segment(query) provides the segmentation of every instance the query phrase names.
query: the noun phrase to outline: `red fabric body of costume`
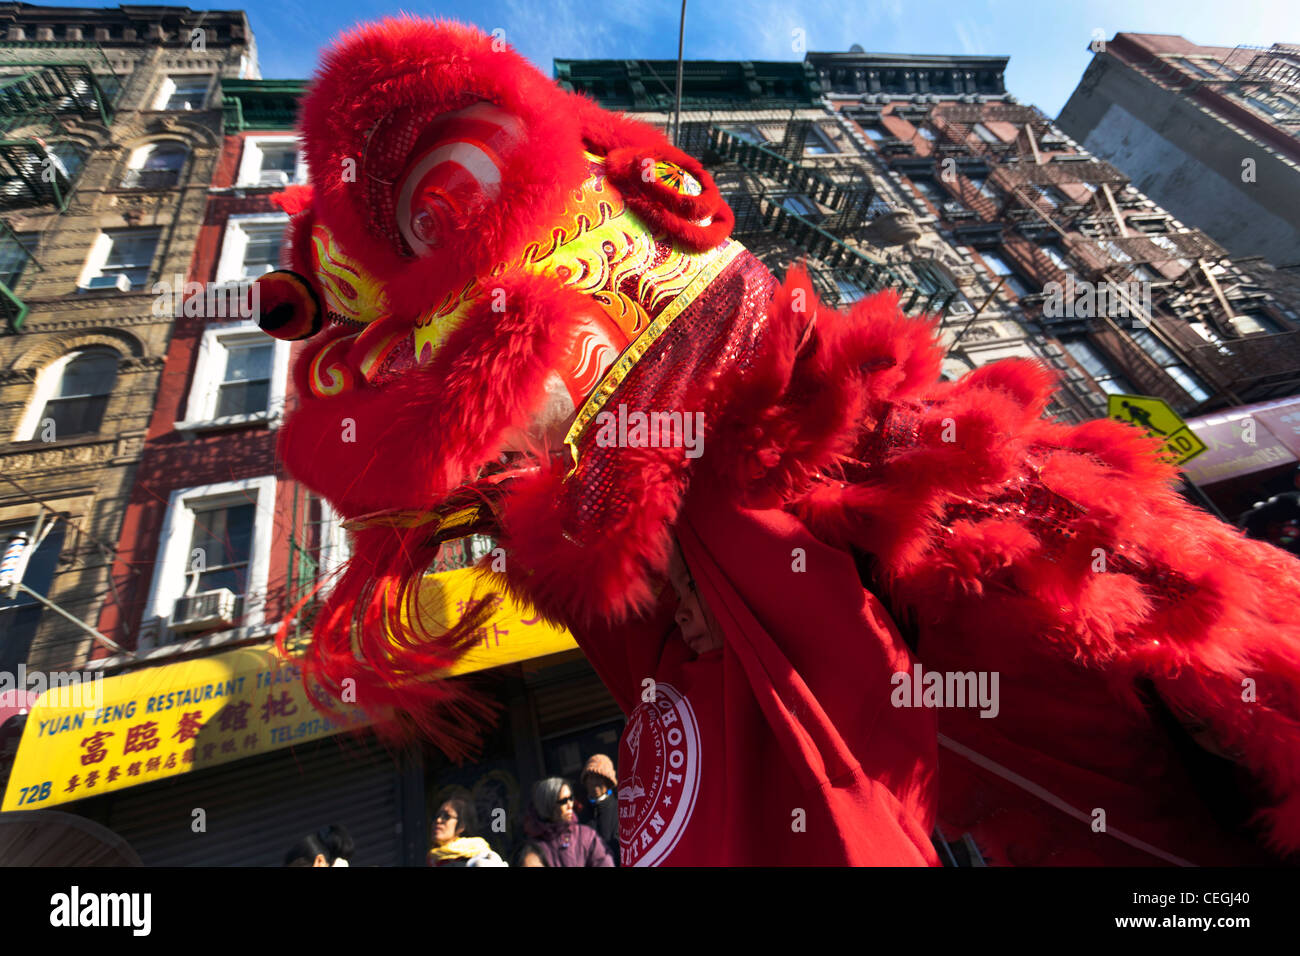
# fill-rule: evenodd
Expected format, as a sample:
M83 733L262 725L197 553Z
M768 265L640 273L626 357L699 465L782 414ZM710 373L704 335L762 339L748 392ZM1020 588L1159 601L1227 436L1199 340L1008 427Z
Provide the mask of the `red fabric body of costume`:
M620 833L624 865L935 865L938 861L929 836L935 811L935 713L889 707L890 677L911 667L912 658L877 598L861 588L852 559L812 538L797 520L779 510L755 511L736 508L716 487L694 487L676 531L700 594L723 630L724 648L695 657L672 622L677 597L665 588L654 613L615 629L579 629L574 633L594 667L629 715L619 756Z

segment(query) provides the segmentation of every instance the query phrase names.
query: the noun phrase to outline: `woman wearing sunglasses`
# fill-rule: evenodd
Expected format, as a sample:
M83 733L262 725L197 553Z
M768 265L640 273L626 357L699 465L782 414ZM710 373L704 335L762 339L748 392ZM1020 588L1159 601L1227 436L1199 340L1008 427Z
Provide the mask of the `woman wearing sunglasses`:
M607 849L593 828L578 823L574 810L574 797L572 788L564 778L552 777L536 782L532 792L532 803L525 820L524 831L541 852L546 866L581 867L613 867L614 863Z
M430 866L477 866L498 867L506 865L485 840L477 835L477 824L473 803L464 796L453 796L442 803L434 819L432 830L432 846L429 853L428 862Z

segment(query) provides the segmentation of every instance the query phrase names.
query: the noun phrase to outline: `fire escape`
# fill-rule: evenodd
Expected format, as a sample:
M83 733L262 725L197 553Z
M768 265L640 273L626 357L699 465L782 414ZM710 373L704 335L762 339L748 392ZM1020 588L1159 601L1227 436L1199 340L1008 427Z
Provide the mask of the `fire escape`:
M62 55L80 58L75 62L48 63L14 62L11 58L30 56L29 47L46 44L6 44L0 47L0 161L0 215L21 210L38 212L45 208L61 213L67 206L78 169L71 168L49 142L70 130L69 123L83 122L107 126L113 121L115 111L111 95L89 62L98 53L113 88L118 84L101 49L95 44L64 43L55 45ZM29 262L36 262L27 245L16 238L6 219L0 238L0 313L12 331L19 331L29 310L13 289Z
M811 257L809 269L820 297L836 306L885 288L897 289L902 307L909 313L942 314L958 292L942 272L924 260L882 262L857 244L900 245L918 236L890 218L893 210L876 196L873 184L862 165L837 160L833 166L815 167L804 163L804 149L813 121L793 118L786 124L781 143L756 144L710 122L683 124L683 148L700 156L710 165L725 164L734 185L721 187L737 219L733 234L740 240L762 236L779 237L797 246Z
M1031 107L1012 104L948 104L931 111L938 163L958 156L983 158L996 193L977 189L966 175L958 178L958 195L983 223L1011 225L1015 231L1002 237L1003 246L1040 284L1067 282L1062 253L1069 257L1073 280L1105 286L1132 316L1117 322L1111 315L1046 315L1044 294L1020 297L1020 305L1047 331L1057 336L1088 332L1104 343L1125 375L1138 388L1186 412L1205 411L1278 395L1300 383L1300 332L1240 335L1233 319L1259 295L1221 247L1200 230L1181 226L1128 186L1127 177L1105 161L1058 152L1069 148L1046 117ZM1208 397L1198 402L1168 374L1171 368L1189 373L1204 384ZM1018 133L1013 141L993 141L987 123L1014 124ZM1149 304L1136 289L1149 290ZM1055 258L1044 246L1057 248Z

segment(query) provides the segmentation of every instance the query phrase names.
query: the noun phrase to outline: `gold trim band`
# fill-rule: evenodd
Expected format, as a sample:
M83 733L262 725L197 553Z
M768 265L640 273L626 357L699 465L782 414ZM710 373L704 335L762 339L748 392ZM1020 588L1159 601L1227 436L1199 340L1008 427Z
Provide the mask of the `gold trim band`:
M573 463L570 475L577 469L578 456L577 446L590 424L630 371L671 324L745 247L729 238L724 244L716 249L716 255L710 260L681 292L608 369L601 381L584 402L565 438L565 444L569 449Z

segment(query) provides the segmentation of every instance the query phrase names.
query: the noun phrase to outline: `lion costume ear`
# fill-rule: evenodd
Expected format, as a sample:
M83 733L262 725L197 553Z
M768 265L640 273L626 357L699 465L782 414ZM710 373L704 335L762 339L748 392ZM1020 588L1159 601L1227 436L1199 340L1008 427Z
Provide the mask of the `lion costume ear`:
M309 185L292 185L282 191L271 195L270 200L275 205L291 216L295 216L311 207L313 196L313 188Z
M696 252L715 247L728 237L734 225L734 215L724 201L711 176L696 159L673 146L657 129L647 123L603 109L585 96L573 94L583 119L583 136L590 148L606 156L606 175L635 213L656 231L661 231Z
M734 225L734 216L707 171L692 157L670 146L658 150L639 146L618 147L607 153L606 174L630 207L656 231L663 231L692 250L701 251L715 247L729 235Z

